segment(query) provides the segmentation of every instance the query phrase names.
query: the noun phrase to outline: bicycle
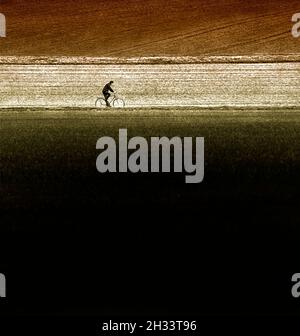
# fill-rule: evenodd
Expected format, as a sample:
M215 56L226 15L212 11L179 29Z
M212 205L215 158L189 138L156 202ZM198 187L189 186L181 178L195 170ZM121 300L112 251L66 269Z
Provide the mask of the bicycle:
M116 93L114 93L111 98L110 101L108 99L109 104L114 107L116 108L120 108L125 107L125 103L123 99L119 97L118 97ZM101 97L98 97L95 102L95 107L102 108L103 108L107 107L105 99Z

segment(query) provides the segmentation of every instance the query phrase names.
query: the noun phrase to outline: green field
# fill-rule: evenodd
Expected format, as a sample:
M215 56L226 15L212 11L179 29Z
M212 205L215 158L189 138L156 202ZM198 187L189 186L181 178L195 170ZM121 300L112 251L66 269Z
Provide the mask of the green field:
M192 306L195 312L254 312L280 312L287 310L278 298L277 282L271 283L280 276L284 284L290 279L290 270L295 267L300 234L299 212L300 168L299 144L300 124L300 110L238 110L182 109L124 109L120 110L70 109L4 109L0 111L1 215L0 229L5 251L15 251L11 263L14 269L21 269L31 274L38 274L32 284L34 292L49 279L49 270L58 270L55 276L63 280L59 293L63 305L71 311L97 311L104 306L122 310L124 302L131 302L130 307L143 307L156 312L167 307L168 311L179 312ZM201 136L205 138L205 178L201 184L185 184L185 174L133 173L101 174L96 171L96 141L104 135L117 137L119 128L128 128L128 136ZM57 293L50 292L49 297L40 296L45 304L53 299L57 304ZM245 289L243 279L247 279L247 296L240 295ZM88 284L82 293L77 293L82 283ZM222 279L222 289L216 290ZM289 287L285 287L288 299Z
M12 215L15 210L29 216L30 210L34 210L86 207L90 210L97 206L112 208L119 206L132 206L168 208L177 207L192 209L199 207L212 207L240 204L251 207L266 205L282 210L281 216L296 217L295 204L299 190L299 180L297 176L300 166L299 148L300 122L300 110L293 109L271 110L239 110L189 109L180 108L176 109L111 109L107 110L85 109L4 109L0 111L1 133L1 206L6 212L6 224L18 221ZM128 128L128 137L137 136L182 136L205 137L205 180L199 185L185 185L183 174L124 174L103 175L96 172L95 161L98 154L95 147L97 139L103 136L111 136L117 139L119 128ZM276 214L270 210L272 218Z

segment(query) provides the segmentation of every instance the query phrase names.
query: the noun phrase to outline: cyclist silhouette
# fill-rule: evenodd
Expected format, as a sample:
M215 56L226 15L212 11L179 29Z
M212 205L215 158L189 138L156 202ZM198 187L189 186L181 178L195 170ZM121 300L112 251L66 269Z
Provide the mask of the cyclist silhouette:
M102 91L103 94L105 99L106 105L106 106L110 107L110 105L108 101L109 97L111 96L109 92L114 92L112 88L111 87L112 83L113 85L113 81L111 81L105 85Z

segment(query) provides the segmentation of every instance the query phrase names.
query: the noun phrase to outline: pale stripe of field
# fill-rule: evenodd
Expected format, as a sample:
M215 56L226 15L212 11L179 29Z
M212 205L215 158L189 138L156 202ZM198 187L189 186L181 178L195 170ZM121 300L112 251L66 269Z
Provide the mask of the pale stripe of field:
M92 107L104 84L111 79L115 81L114 88L125 99L127 107L186 106L221 107L225 106L234 107L285 107L300 106L300 62L284 62L280 63L210 63L188 64L50 64L0 64L0 107Z

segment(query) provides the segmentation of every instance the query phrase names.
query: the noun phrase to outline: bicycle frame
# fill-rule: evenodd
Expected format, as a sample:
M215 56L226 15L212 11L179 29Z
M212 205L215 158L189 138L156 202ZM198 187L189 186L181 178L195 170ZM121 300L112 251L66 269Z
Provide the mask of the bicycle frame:
M118 98L116 94L117 93L113 93L111 96L111 97L108 98L108 102L111 103L116 99ZM105 101L105 98L104 99Z
M112 97L112 100L117 99L120 97L115 93L113 93L111 97Z

